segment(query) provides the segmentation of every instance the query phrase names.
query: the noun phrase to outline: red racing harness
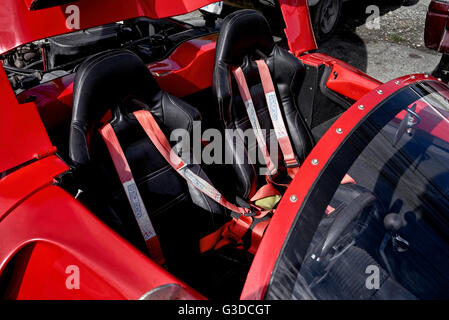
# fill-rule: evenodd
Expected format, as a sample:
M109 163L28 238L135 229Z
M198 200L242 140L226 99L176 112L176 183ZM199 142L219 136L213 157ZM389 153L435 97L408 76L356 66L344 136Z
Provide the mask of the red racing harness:
M251 204L246 207L239 207L228 201L222 195L211 183L194 172L193 168L198 172L203 172L198 165L185 163L173 150L168 140L149 110L140 110L133 113L149 138L163 157L173 168L180 175L191 185L216 202L238 215L216 231L200 240L200 251L204 252L213 249L218 249L229 244L241 245L245 234L251 229L251 244L248 251L255 254L265 231L268 226L270 219L261 219L274 210L266 210L253 204L258 200L280 194L273 185L273 179L278 172L267 149L266 143L243 71L239 67L233 70L246 110L268 170L266 177L267 184L261 187L250 200ZM123 151L111 125L107 123L100 131L105 141L143 237L146 242L151 258L162 265L164 260L158 238L149 217ZM276 95L272 79L267 64L262 60L256 61L260 75L268 109L278 143L280 147L287 170L288 175L293 179L298 171L299 164L288 135Z

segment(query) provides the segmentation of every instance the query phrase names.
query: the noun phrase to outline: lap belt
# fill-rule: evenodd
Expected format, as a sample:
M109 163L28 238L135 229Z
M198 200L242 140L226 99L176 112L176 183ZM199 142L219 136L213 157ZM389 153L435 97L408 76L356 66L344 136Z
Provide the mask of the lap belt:
M165 261L158 237L152 224L132 174L129 164L119 142L114 130L110 124L106 124L100 131L108 149L121 182L129 202L142 235L144 239L150 255L151 259L157 263L163 265Z
M149 138L164 158L185 180L196 188L201 192L205 194L213 200L232 211L238 213L245 215L251 214L252 210L249 208L245 208L239 207L227 201L216 188L215 188L208 182L193 172L189 167L194 165L187 164L174 152L165 135L162 131L150 111L140 110L133 113Z
M297 172L300 164L294 153L292 145L281 112L270 72L264 60L256 60L266 100L268 109L275 133L277 140L282 152L285 165L289 176L293 179ZM256 136L259 147L264 157L266 164L271 176L274 176L277 170L272 163L271 158L268 152L266 145L250 93L245 77L241 68L239 67L233 70L233 71L240 93L245 104L249 119Z
M152 142L161 154L172 167L190 184L216 202L234 212L239 214L238 218L234 218L212 234L200 240L200 251L204 252L214 248L216 249L230 243L240 243L243 237L250 229L255 232L251 235L252 240L250 251L255 252L268 223L269 222L265 222L259 226L259 223L254 224L255 218L263 218L269 211L257 208L258 213L252 208L239 207L231 203L224 198L219 191L214 188L210 183L193 172L190 168L197 165L186 164L173 150L165 135L162 131L151 113L145 109L134 112L136 118ZM268 184L258 192L251 200L254 201L276 194L280 194L274 188L270 188Z

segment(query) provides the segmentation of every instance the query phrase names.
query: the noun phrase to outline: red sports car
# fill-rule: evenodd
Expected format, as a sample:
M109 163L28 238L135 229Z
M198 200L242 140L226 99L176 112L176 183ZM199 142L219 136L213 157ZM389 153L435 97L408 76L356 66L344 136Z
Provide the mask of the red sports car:
M0 298L4 299L449 299L449 87L429 75L414 74L383 83L326 54L313 52L316 48L306 0L280 0L289 51L275 44L265 17L253 10L239 10L226 17L219 30L211 27L196 27L171 18L210 4L211 0L90 0L67 1L1 0L0 27L0 148Z

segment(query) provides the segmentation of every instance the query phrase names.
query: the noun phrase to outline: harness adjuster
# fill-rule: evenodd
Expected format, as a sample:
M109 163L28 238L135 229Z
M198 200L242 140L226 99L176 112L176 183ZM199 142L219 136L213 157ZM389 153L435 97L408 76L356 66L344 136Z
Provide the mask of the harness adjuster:
M254 217L258 215L259 214L255 211L253 210L255 209L251 209L251 211L243 214L242 215L246 217Z
M287 160L282 161L284 162L285 169L286 168L293 168L300 167L301 165L301 164L298 158L296 157L298 156L294 156L294 159L287 162Z

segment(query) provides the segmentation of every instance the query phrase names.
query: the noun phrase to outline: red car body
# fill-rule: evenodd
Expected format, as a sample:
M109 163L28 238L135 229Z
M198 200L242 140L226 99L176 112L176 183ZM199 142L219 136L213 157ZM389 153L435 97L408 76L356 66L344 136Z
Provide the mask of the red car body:
M24 91L16 97L3 68L0 64L0 95L1 99L0 136L1 155L0 160L0 279L7 284L2 298L11 299L138 299L147 293L168 285L178 288L176 297L204 300L203 296L153 262L108 227L71 195L55 183L70 167L56 155L55 148L50 141L47 131L64 119L70 119L73 91L73 75L64 76ZM285 31L291 52L307 66L326 65L333 70L326 83L328 89L355 102L332 126L314 148L297 175L284 196L256 254L241 294L241 299L263 299L272 273L286 237L303 202L322 170L348 135L380 101L404 87L428 79L425 75L409 76L384 84L343 62L321 53L306 53L316 48L306 0L281 0L281 6L287 27ZM211 86L216 38L216 34L187 41L178 46L168 57L148 66L162 88L175 96L182 97ZM0 54L29 42L69 32L65 25L67 4L44 9L32 10L33 0L1 0L3 9L0 15ZM80 0L73 3L80 7L82 15L80 28L85 29L112 22L142 16L158 19L190 12L214 1L208 0L178 0L174 1L144 0L123 1L119 0L98 1ZM78 265L83 279L79 290L66 290L66 265ZM319 165L313 165L312 159L319 159ZM289 201L294 194L298 198L296 202ZM168 294L163 298L174 298Z

